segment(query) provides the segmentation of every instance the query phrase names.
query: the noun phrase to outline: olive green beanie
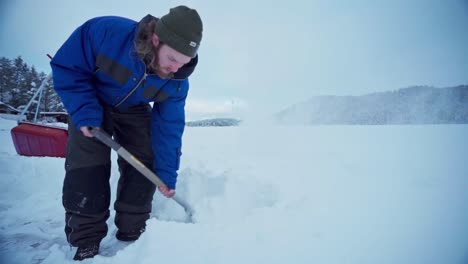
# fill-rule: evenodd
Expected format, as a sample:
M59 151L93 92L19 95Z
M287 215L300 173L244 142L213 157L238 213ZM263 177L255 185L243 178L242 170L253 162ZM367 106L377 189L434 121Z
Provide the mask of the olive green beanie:
M169 13L161 17L157 22L155 28L155 32L161 41L179 52L192 58L196 56L202 37L203 25L200 17L196 10L183 6L176 6L178 7L171 8Z

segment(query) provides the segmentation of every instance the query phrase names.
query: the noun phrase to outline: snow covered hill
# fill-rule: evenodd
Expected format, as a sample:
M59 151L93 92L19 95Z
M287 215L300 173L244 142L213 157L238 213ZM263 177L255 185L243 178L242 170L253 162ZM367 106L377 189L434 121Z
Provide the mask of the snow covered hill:
M276 114L275 117L278 122L284 124L305 124L309 125L328 124L348 124L369 125L392 124L468 124L468 84L455 87L443 88L436 88L424 86L418 86L401 89L394 91L375 93L359 96L316 96L305 102L296 104Z
M177 191L195 208L195 223L184 223L184 212L173 202L164 198L159 194L155 195L152 217L148 222L147 230L138 241L129 244L117 241L114 236L116 231L112 215L109 221L110 232L103 242L100 256L83 263L251 263L338 263L460 264L468 263L468 132L468 125L424 125L420 126L325 126L303 127L245 126L218 128L187 128L184 137L183 155ZM17 123L0 118L0 263L70 263L74 252L67 244L63 231L64 214L61 203L61 191L64 172L64 159L17 156L11 140L10 129ZM117 167L113 167L111 181L114 193L118 177Z

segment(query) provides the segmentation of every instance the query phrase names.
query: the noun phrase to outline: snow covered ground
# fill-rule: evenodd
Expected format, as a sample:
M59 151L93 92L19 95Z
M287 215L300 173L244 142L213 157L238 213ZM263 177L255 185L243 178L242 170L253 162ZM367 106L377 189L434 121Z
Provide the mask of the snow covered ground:
M84 263L364 263L439 263L447 264L468 262L468 125L425 125L421 126L318 126L310 127L248 126L216 128L187 128L184 137L184 151L177 190L195 209L195 223L184 223L184 212L173 201L165 199L159 194L155 195L152 218L148 222L147 230L138 241L131 244L117 241L114 236L116 231L112 215L108 222L111 231L101 245L101 255ZM0 263L70 263L75 251L68 246L63 232L64 214L61 202L61 191L64 172L63 159L55 158L21 157L16 154L10 135L10 129L17 124L13 120L0 119ZM114 166L111 181L114 192L119 174Z

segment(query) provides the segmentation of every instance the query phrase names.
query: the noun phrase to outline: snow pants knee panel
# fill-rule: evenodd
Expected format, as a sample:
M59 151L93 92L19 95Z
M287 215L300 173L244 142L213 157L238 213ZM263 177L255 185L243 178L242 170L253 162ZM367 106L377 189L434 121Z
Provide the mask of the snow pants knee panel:
M65 209L70 212L88 215L99 214L109 209L110 201L110 186L109 182L110 164L106 165L100 165L75 169L67 172L64 180L62 201Z

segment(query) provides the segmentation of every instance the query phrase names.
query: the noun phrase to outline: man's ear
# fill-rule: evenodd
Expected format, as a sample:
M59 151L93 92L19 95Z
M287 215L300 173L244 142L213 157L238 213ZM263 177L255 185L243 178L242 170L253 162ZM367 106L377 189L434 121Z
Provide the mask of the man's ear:
M152 40L153 45L157 47L159 44L159 40L158 36L154 33L152 35L151 41Z

